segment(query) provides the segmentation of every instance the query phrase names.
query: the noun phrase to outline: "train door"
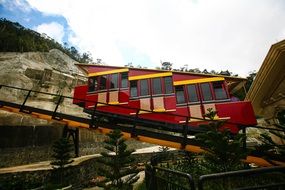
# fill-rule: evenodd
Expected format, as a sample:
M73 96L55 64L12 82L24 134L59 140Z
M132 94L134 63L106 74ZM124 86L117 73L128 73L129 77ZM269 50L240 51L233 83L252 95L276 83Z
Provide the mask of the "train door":
M201 83L199 85L199 93L202 104L201 112L203 115L209 112L211 108L212 111L218 111L216 108L216 104L222 102L229 101L229 95L226 88L225 83L224 81L211 81L213 82L209 82Z
M219 81L215 78L211 78L204 80L206 79L191 80L180 82L175 86L176 94L177 109L177 113L183 115L188 115L191 117L191 121L202 121L200 119L204 118L204 114L208 113L210 108L213 111L217 111L216 107L216 103L228 101L228 95L224 81Z
M198 119L203 118L203 116L201 111L202 105L200 99L199 93L199 89L197 85L198 84L193 83L189 84L185 84L177 85L175 87L176 94L177 110L177 114L185 116L189 116L191 117L190 122L197 121L201 121ZM183 119L182 120L181 122L185 122L185 119L181 118L179 120Z
M187 97L187 101L188 111L190 116L193 117L190 121L199 121L199 118L203 118L203 106L201 102L201 99L199 91L199 87L198 85L194 83L195 84L188 84L185 86Z
M172 78L171 76L168 76L164 77L153 78L150 80L151 90L151 100L152 110L155 112L166 112L175 111L176 107L175 102L175 97L173 91L173 85Z
M140 113L149 113L149 111L158 112L176 111L175 110L175 96L173 92L172 77L170 76L162 76L164 77L146 78L145 78L137 80L131 80L130 83L130 106L132 107L136 107L141 109Z
M114 73L110 74L94 76L93 77L89 77L89 82L88 89L87 100L94 101L88 103L89 107L90 107L94 106L95 102L96 102L100 103L97 105L101 106L105 106L108 104L127 104L129 95L128 94L128 72L121 72L123 73L117 72L119 73Z
M107 89L106 94L103 96L106 97L106 103L111 104L127 104L128 102L128 74L127 72L123 72L121 73L117 73L109 74L107 77L107 85L106 83Z

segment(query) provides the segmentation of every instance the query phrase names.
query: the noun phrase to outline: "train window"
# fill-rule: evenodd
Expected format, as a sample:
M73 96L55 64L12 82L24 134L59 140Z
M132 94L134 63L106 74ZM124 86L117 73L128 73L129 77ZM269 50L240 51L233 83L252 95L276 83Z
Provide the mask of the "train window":
M219 81L218 82L214 82L212 83L213 85L214 93L217 100L226 99L227 99L227 94L224 88L223 87L223 82Z
M100 76L99 89L100 90L105 90L106 89L107 79L106 75L104 76Z
M164 80L165 90L165 94L169 94L173 93L172 77L165 77Z
M110 89L117 88L118 88L118 73L114 74L112 74L111 77Z
M149 93L148 80L146 79L142 79L144 80L140 80L140 96L144 96L149 95Z
M137 97L138 96L137 89L137 81L130 81L130 91L131 97Z
M128 86L128 74L126 71L125 73L121 73L121 88L127 88Z
M152 78L152 84L153 92L154 96L156 94L162 94L162 91L161 78L154 78L153 80Z
M88 92L95 91L97 88L98 83L97 82L97 77L92 77L88 79Z
M198 96L196 89L196 85L194 84L189 84L191 85L187 85L188 95L188 101L191 102L197 102L199 101Z
M185 103L186 102L185 99L184 90L183 86L177 86L175 87L176 95L177 104Z
M204 101L208 101L213 99L212 97L210 85L209 83L202 83L201 86L203 97L203 99Z

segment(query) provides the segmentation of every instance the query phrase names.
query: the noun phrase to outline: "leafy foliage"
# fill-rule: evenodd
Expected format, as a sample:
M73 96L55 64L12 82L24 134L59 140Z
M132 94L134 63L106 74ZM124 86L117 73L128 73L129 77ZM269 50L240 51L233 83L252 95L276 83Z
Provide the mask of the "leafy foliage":
M52 156L54 159L55 160L51 162L51 165L55 168L62 169L68 165L69 164L73 162L73 161L69 159L71 159L71 155L70 153L73 149L73 145L70 143L68 139L64 138L61 138L53 144L53 149L54 153Z
M162 62L161 65L161 69L164 70L172 70L172 67L173 63L167 62Z
M203 153L204 161L204 166L211 172L223 172L235 170L242 168L241 158L242 159L246 158L247 153L242 146L243 143L246 137L244 134L238 134L233 136L230 131L226 129L222 129L224 122L222 121L213 121L206 125L200 126L206 129L207 132L201 133L196 136L198 142L202 143L202 148L206 151ZM215 118L216 112L214 112L210 109L206 116L213 120Z
M69 164L73 162L73 160L71 160L71 156L70 152L73 150L73 146L69 141L67 138L61 138L53 144L53 150L54 154L51 156L55 159L51 162L52 167L56 170L56 174L59 174L60 184L63 184L63 180L65 173L65 169Z
M233 95L239 99L242 100L244 100L246 95L245 91L248 92L254 80L256 75L257 75L257 72L255 71L251 71L247 77L246 78L247 80L244 86L245 88L245 90L242 88L234 93Z
M89 63L93 62L90 52L84 53L81 55L76 48L72 46L70 48L65 41L64 46L57 42L53 39L44 34L40 34L37 32L26 28L16 22L12 22L2 17L0 20L0 52L29 52L34 51L47 52L52 49L58 49L77 61L84 63Z
M135 158L131 155L135 150L127 150L127 146L123 137L123 135L120 130L114 130L107 134L108 138L104 141L106 145L105 144L105 148L109 152L101 152L102 158L98 161L105 165L105 168L101 168L101 173L106 178L101 185L108 189L108 188L113 189L131 189L131 184L137 181L139 177L137 175L139 171L133 163Z

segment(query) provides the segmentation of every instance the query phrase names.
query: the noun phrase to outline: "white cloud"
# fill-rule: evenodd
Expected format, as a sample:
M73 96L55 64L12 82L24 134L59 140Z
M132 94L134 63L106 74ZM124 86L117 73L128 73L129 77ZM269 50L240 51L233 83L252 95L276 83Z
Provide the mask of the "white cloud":
M31 8L28 3L24 0L0 0L0 4L4 6L7 9L11 11L14 11L15 9L19 9L24 12L30 12L31 10Z
M34 30L35 30L40 33L44 33L46 34L57 41L57 42L62 43L64 42L62 42L64 35L64 27L60 24L56 22L52 22L50 23L44 23L35 27Z
M281 23L285 23L285 7L282 0L219 0L215 1L207 0L196 1L184 0L140 0L136 1L130 0L108 0L104 1L78 0L71 1L67 0L27 0L33 7L46 14L62 15L66 18L73 33L68 40L84 51L90 51L94 58L102 58L106 63L114 65L125 65L121 47L132 47L139 54L148 56L152 62L141 66L159 66L160 60L173 62L176 68L188 64L188 68L196 68L212 70L229 70L244 76L253 70L258 70L268 50L272 44L285 38L285 26Z

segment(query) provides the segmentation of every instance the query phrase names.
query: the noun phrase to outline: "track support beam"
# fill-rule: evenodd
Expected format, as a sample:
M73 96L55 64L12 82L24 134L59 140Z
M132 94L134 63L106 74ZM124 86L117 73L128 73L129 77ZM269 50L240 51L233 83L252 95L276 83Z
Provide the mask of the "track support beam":
M79 157L79 128L70 128L66 125L65 124L62 135L63 138L67 138L69 141L71 137L74 145L74 149L75 157Z

